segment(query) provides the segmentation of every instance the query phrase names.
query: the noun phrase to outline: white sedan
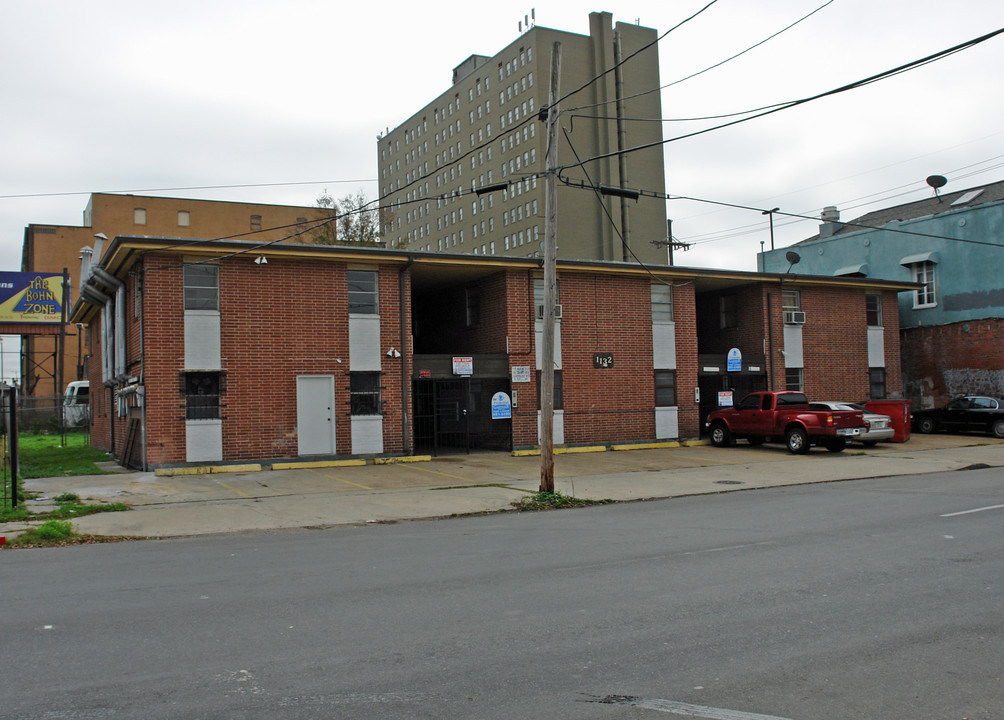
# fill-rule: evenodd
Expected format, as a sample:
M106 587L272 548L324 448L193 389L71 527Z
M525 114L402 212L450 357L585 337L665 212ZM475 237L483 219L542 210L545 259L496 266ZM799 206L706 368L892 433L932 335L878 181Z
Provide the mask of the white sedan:
M891 417L874 413L861 404L853 403L829 401L811 402L810 407L815 410L858 410L863 412L865 421L869 424L869 430L853 439L867 446L873 446L880 441L890 441L896 432L891 425Z

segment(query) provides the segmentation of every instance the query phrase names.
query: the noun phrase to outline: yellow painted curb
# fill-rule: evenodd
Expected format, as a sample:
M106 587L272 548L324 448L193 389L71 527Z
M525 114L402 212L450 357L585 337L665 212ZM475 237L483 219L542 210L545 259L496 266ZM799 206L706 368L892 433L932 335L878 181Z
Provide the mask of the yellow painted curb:
M681 444L686 447L709 445L710 441L706 439L702 440L690 440L682 441Z
M373 462L375 465L404 463L417 462L427 462L432 460L432 456L426 455L424 456L407 456L397 457L375 458Z
M607 446L600 445L598 446L568 447L566 448L554 448L554 455L563 454L587 453L598 452L603 452L608 450ZM536 456L541 454L540 448L531 448L533 449L517 450L512 451L511 455L515 457Z
M289 462L273 463L270 467L274 470L301 469L312 469L334 467L365 466L367 460L359 459L350 459L348 460L314 461L298 462Z
M213 466L208 470L212 473L226 473L249 472L260 472L262 469L262 465L255 463L250 464L227 466Z
M252 472L258 472L262 470L262 465L254 464L188 467L174 468L157 468L154 472L155 476L163 477L196 475L203 474L233 473Z
M629 444L625 444L611 445L611 449L616 451L621 450L663 449L674 448L680 447L680 443L676 441L668 441L666 442L643 443Z

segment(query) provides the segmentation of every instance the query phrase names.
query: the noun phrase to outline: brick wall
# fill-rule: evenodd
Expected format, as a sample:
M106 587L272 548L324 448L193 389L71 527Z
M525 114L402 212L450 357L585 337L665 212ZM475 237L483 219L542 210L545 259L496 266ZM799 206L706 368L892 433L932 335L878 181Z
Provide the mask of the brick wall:
M679 283L674 285L673 296L676 345L677 371L676 375L678 411L678 430L681 438L695 438L699 436L699 406L694 401L694 388L698 386L698 339L695 289L693 283Z
M1004 398L1004 318L990 318L940 326L910 328L902 331L902 352L907 398L911 400L914 409L940 406L955 397L965 394L984 394Z

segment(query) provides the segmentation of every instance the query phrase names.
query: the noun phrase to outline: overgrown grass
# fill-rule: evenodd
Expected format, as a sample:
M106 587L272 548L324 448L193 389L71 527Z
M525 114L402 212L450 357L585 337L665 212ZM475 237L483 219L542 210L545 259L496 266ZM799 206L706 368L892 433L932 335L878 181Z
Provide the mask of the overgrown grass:
M537 511L589 506L589 505L606 504L614 501L607 499L597 500L567 496L557 491L553 493L539 492L513 502L513 507L519 511Z
M80 432L66 434L66 444L62 445L62 436L58 434L21 435L19 439L20 473L22 478L56 477L61 476L107 474L94 463L108 460L109 456L105 452L92 448L87 442L87 434Z
M80 537L75 531L71 523L67 521L55 520L50 520L36 527L27 530L11 541L11 546L35 546L68 544Z

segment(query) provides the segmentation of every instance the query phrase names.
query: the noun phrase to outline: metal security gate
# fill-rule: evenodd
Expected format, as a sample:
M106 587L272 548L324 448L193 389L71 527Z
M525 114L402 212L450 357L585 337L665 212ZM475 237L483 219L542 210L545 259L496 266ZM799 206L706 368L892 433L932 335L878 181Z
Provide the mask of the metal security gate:
M414 381L414 403L415 441L416 449L420 451L429 451L437 455L443 452L469 452L470 448L468 428L468 398L470 381L467 377L453 380L433 379L419 379Z
M472 450L512 450L512 420L493 420L491 416L491 398L497 392L508 392L508 381L504 379L464 378L450 379L414 379L414 421L416 450L437 455L453 452L468 453Z

